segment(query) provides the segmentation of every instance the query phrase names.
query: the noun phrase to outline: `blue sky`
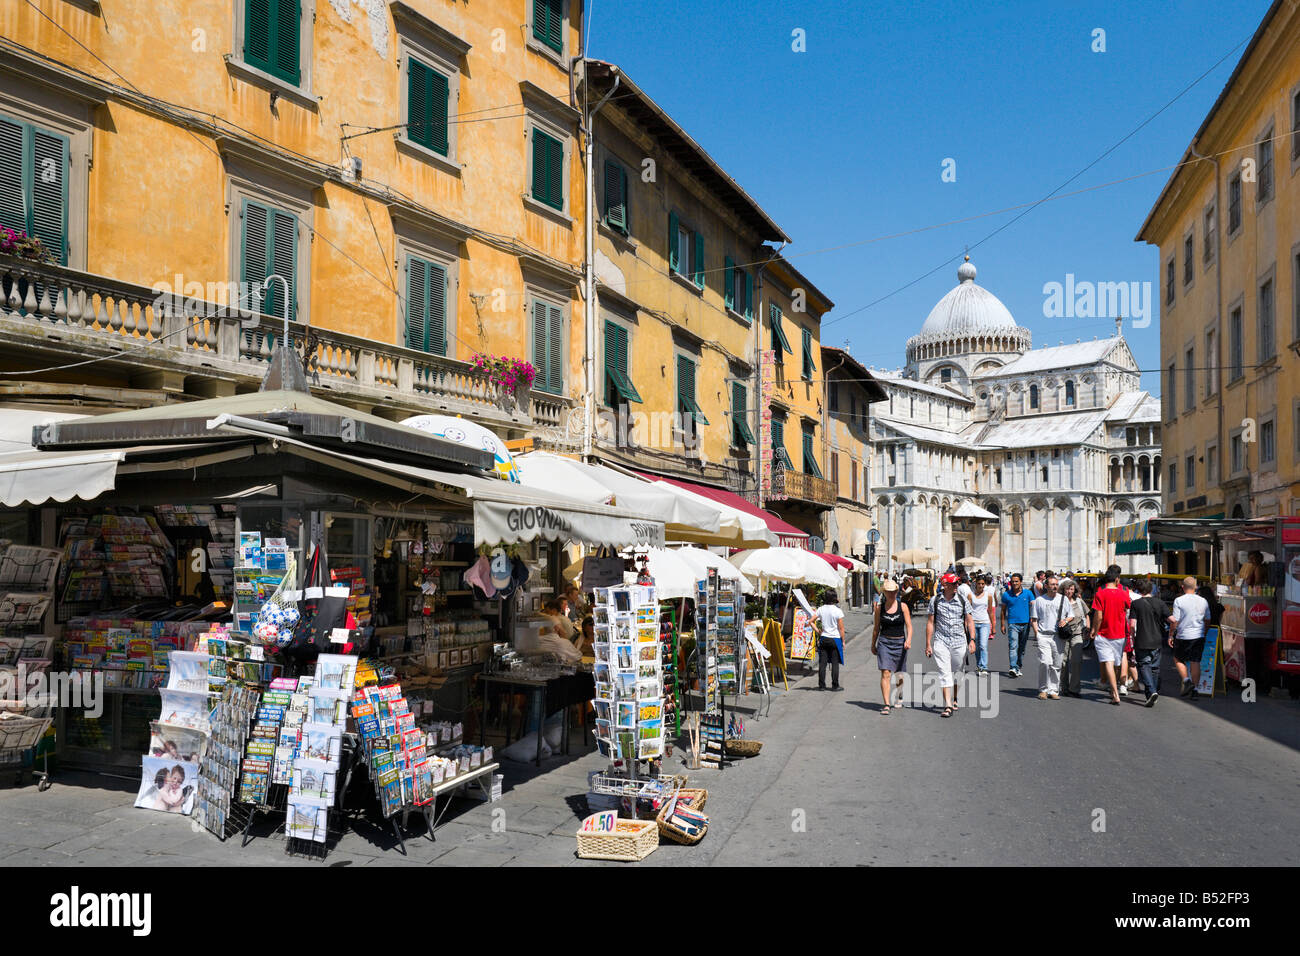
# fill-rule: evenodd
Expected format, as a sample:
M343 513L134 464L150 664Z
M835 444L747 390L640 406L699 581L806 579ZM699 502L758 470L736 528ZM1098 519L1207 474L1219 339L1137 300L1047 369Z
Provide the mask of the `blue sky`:
M1045 319L1043 286L1073 273L1077 280L1150 283L1155 291L1149 328L1124 328L1151 392L1159 393L1157 250L1132 241L1147 213L1268 8L1268 0L1058 4L1015 0L988 4L947 2L900 3L793 0L659 0L655 4L588 0L591 55L617 63L708 150L794 240L785 254L837 304L823 329L824 344L849 347L863 364L892 368L904 363L906 338L917 331L935 302L956 284L957 259L909 288L864 311L856 311L957 256L1016 215L1012 212L895 239L825 252L836 247L1039 200L1111 147L1230 51L1234 53L1140 132L1066 188L1067 192L1157 170L1133 181L1046 203L970 252L981 284L1002 300L1039 346L1114 334L1114 319ZM944 159L955 159L956 182L941 181ZM807 52L791 51L795 28L805 31ZM1105 29L1105 53L1092 52L1093 30Z

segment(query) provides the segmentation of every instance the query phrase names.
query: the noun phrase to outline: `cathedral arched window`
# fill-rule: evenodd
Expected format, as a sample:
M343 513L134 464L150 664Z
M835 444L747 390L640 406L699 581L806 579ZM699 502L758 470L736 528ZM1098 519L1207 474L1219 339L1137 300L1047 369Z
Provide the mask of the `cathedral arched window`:
M1039 390L1037 384L1031 384L1029 390L1029 404L1030 408L1035 410L1039 408Z
M1065 403L1067 407L1071 407L1075 406L1075 385L1073 381L1067 381L1065 384Z

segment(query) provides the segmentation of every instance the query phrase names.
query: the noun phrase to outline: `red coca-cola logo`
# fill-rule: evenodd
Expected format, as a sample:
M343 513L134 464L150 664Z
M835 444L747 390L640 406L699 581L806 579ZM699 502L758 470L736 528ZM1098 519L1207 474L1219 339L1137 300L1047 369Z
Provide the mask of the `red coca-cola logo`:
M1267 623L1271 620L1272 610L1271 606L1263 601L1252 606L1248 611L1248 615L1253 624L1263 624Z

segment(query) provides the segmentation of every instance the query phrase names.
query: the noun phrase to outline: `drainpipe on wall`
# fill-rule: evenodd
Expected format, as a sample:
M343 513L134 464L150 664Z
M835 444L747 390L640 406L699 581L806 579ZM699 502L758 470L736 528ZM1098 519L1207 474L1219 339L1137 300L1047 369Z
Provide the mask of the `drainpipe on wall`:
M1207 156L1200 154L1195 139L1188 150L1196 159L1210 161L1214 164L1215 187L1215 260L1216 286L1216 318L1218 322L1218 331L1216 337L1216 350L1221 354L1225 328L1222 297L1222 261L1223 249L1220 241L1222 216L1220 163L1217 156ZM1230 451L1224 441L1224 414L1222 364L1217 353L1214 358L1214 367L1217 377L1215 381L1217 397L1217 415L1216 442L1219 460L1219 481L1222 488L1225 455ZM1225 494L1223 502L1226 514L1227 499ZM1171 495L1176 490L1170 489Z
M754 434L759 440L757 459L755 500L758 508L763 510L765 503L762 492L762 477L765 468L770 468L771 464L763 461L761 443L762 399L762 326L761 317L763 313L761 309L764 273L768 265L778 257L789 242L782 242L781 246L772 252L757 268L755 278L755 319L754 323L755 345L755 375L756 379L754 411Z
M583 127L584 141L584 164L586 189L584 268L584 430L582 455L584 462L591 459L594 440L596 392L596 379L595 364L597 336L596 329L597 297L595 279L595 243L596 221L595 213L596 197L594 177L594 117L620 86L622 76L616 67L613 71L614 83L608 93L591 109L585 109L589 88L584 57L583 62L584 83L583 94L584 106Z

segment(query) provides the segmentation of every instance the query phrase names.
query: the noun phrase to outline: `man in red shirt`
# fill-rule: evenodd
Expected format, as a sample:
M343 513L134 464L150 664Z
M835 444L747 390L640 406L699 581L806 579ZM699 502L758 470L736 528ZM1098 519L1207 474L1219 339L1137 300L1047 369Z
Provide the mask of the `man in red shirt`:
M1098 591L1093 602L1093 627L1094 643L1104 684L1109 686L1112 705L1120 704L1116 673L1116 669L1124 658L1124 647L1129 634L1129 618L1131 603L1130 592L1120 584L1121 567L1112 563L1105 572L1105 584Z

